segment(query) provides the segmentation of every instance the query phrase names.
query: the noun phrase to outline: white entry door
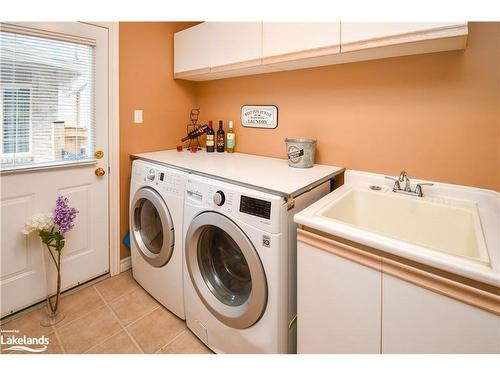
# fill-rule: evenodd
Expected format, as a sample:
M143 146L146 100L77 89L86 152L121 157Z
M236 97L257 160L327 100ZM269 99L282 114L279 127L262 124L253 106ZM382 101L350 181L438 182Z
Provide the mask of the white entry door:
M51 264L47 283L44 263L49 261L38 236L34 234L27 236L21 233L25 219L34 213L49 213L54 210L56 198L61 195L68 197L70 206L79 210L74 229L67 233L62 266L62 288L68 289L109 271L108 206L108 29L98 26L75 22L65 23L40 23L0 24L0 60L1 70L0 93L1 126L0 137L1 181L1 272L0 276L1 296L1 317L5 316L44 299L48 288L55 291L55 271ZM106 172L101 177L98 172Z

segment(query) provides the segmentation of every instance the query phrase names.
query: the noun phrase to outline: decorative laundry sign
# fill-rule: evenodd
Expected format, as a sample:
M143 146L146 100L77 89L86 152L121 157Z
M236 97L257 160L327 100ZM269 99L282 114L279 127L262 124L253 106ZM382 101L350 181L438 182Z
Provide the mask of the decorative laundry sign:
M278 110L276 106L272 105L245 105L241 107L241 122L243 126L247 127L260 128L273 129L277 127L278 123Z

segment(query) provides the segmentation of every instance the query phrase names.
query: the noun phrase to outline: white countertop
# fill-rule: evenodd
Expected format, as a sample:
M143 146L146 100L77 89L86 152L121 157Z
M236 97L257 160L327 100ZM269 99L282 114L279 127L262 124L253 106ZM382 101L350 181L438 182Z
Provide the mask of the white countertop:
M344 223L332 221L317 215L318 211L345 194L351 189L360 187L366 189L371 185L377 185L388 191L392 191L393 182L385 179L382 175L348 170L345 173L345 184L295 215L294 219L296 223L355 242L446 271L498 287L500 286L500 238L499 234L500 222L500 194L493 191L476 188L434 182L434 186L425 186L424 195L431 198L442 199L446 198L467 200L474 203L477 207L486 244L490 259L489 266L406 242ZM412 185L425 181L412 179Z
M311 187L328 180L344 171L344 168L333 166L316 164L311 168L293 168L288 166L287 160L240 153L207 153L204 149L195 153L191 153L185 149L181 153L174 149L172 150L133 154L132 158L140 159L195 173L216 179L231 182L284 196L294 197Z

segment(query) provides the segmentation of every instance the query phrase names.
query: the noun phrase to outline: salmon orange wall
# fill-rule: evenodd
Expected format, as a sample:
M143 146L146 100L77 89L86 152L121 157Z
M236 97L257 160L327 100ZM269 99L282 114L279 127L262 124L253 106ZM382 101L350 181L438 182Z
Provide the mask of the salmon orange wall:
M317 162L377 173L395 175L404 168L413 177L500 190L499 90L500 74L500 23L469 23L469 44L466 50L419 55L244 77L197 83L196 96L203 120L234 119L237 135L237 151L248 153L285 158L284 137L305 137L317 139ZM268 130L243 128L240 123L240 107L245 104L276 104L279 109L279 124L276 130Z
M284 158L284 137L310 137L318 140L317 162L342 166L347 168L394 175L405 168L412 177L500 190L500 122L499 118L500 96L500 23L469 23L469 44L466 50L395 58L205 82L173 81L173 33L196 23L120 23L120 161L121 237L128 231L128 206L131 162L129 157L131 153L173 148L184 133L190 107L201 106L201 121L234 119L237 135L237 151ZM240 108L242 104L276 104L279 109L279 127L274 130L244 129L239 122ZM133 124L133 109L144 109L144 125ZM121 258L129 255L128 249L122 247Z
M181 137L185 132L185 125L189 119L189 110L195 106L195 100L193 82L173 80L173 34L182 29L192 26L196 23L176 23L162 22L130 23L120 23L119 32L119 63L120 75L119 79L120 127L120 230L122 239L128 229L128 208L131 167L130 154L172 148L178 144ZM133 109L142 109L144 113L143 124L133 124ZM129 251L122 245L121 258L130 255Z

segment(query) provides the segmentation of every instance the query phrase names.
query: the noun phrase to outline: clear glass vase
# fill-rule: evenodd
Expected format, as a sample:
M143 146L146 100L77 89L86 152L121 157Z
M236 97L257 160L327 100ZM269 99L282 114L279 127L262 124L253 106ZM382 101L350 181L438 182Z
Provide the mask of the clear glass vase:
M45 313L40 322L40 325L44 327L52 326L63 320L65 316L61 311L60 305L61 283L61 266L62 264L60 254L53 252L52 255L48 253L51 250L46 247L44 257L47 293L45 309ZM53 292L53 286L57 286Z
M65 315L58 309L57 311L53 312L47 302L47 306L45 308L45 313L40 322L40 325L44 327L54 326L55 325L64 319Z

